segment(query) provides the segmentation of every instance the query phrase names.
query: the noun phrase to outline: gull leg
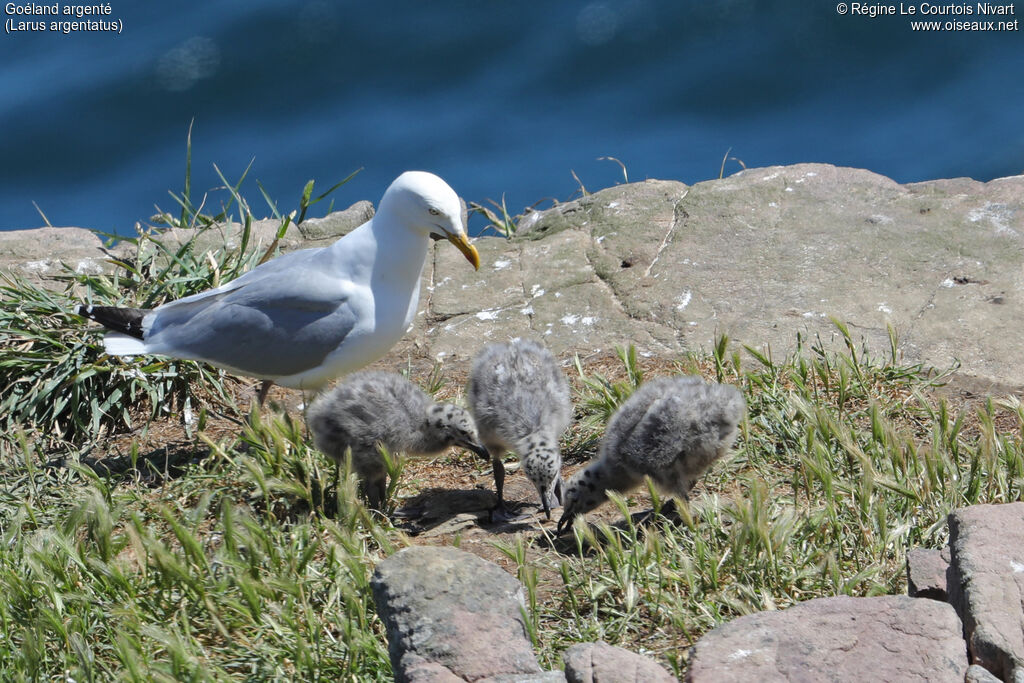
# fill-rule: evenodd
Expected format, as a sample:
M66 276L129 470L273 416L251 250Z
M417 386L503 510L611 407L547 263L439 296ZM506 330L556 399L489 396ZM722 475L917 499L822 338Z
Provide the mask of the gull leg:
M528 515L520 514L516 514L509 512L505 505L503 493L505 473L505 468L499 456L492 460L492 466L494 475L496 492L498 500L497 504L490 512L490 522L511 522L525 519Z
M505 472L504 465L499 456L492 459L492 467L496 493L497 497L497 503L491 514L492 522L496 512L501 517L507 517L507 512L504 504L503 491Z
M368 505L371 509L383 512L386 495L386 475L380 472L379 476L374 476L363 481L364 491L368 501Z
M273 381L269 380L263 380L261 387L258 394L258 404L261 409L264 404L270 389L273 385Z

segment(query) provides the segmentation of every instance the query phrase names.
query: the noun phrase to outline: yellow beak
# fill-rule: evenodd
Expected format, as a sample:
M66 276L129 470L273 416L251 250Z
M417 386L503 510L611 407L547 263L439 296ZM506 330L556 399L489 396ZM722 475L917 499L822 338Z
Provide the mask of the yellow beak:
M478 251L473 245L469 243L468 238L465 234L455 234L447 233L446 238L461 251L474 267L477 271L479 269L480 259Z

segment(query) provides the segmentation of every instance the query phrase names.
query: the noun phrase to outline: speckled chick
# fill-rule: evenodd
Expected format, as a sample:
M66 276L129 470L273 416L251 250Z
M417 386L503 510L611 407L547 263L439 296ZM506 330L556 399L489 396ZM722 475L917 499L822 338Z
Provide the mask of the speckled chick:
M307 417L316 447L339 464L344 460L346 448L351 447L353 468L362 481L364 492L371 507L380 509L386 494L386 466L379 449L381 445L393 453L401 452L409 456L432 456L452 446L466 448L486 459L488 455L480 444L472 418L467 409L448 403L436 403L421 389L400 375L377 371L363 371L352 374L330 391L317 398L309 409Z
M501 458L507 450L518 454L524 472L537 489L546 516L550 519L550 508L562 505L561 457L558 440L572 419L572 407L568 383L555 357L543 346L533 341L517 339L509 343L492 344L484 348L473 361L467 394L469 407L475 419L482 443L491 455L498 503L491 517L500 520L513 519L506 510L503 496L504 468Z
M736 438L739 424L745 412L745 401L740 391L729 385L705 384L699 376L654 379L644 384L617 410L608 424L597 459L574 476L567 485L564 510L557 529L559 533L570 528L575 517L593 509L606 500L608 489L623 493L640 486L645 475L650 477L660 489L668 494L685 500L697 480L714 462L725 454Z

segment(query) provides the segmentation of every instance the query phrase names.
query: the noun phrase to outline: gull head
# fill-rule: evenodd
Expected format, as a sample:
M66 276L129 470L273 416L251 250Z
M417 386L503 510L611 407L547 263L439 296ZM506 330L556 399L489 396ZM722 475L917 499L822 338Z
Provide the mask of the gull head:
M469 241L462 215L462 206L457 194L445 181L432 173L420 171L407 171L399 176L389 187L381 200L379 213L387 213L413 229L438 239L446 239L456 246L478 270L480 262L477 250Z
M600 479L597 468L593 466L578 472L569 481L565 488L563 500L563 513L556 527L556 535L560 535L572 527L574 519L592 510L602 503L607 497L605 485Z
M448 403L438 403L431 406L428 411L427 416L429 428L433 431L436 438L447 446L454 446L464 448L489 461L490 456L484 447L480 445L477 430L470 414L465 408Z
M517 452L521 454L522 467L525 474L535 486L541 501L542 507L547 519L551 519L551 508L561 506L563 498L563 484L559 474L562 462L557 440L553 436L541 434L531 434L517 447Z

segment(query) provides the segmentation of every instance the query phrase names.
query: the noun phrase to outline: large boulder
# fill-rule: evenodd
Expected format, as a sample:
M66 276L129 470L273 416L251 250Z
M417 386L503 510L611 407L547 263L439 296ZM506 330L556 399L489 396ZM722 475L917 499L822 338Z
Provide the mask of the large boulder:
M1024 681L1024 502L1002 505L977 505L954 511L949 517L951 568L949 586L950 601L960 613L973 662L984 667L1004 681Z
M896 331L903 357L942 369L960 361L964 373L1001 385L1024 386L1024 371L1011 330L1024 325L1024 306L1013 305L1021 287L1024 258L1024 176L982 183L958 178L903 185L869 171L814 164L746 170L731 177L691 185L653 180L610 188L523 219L528 232L521 238L478 237L482 264L479 273L466 268L460 253L441 242L427 266L418 322L402 353L411 347L447 362L467 359L486 342L524 335L542 339L558 356L612 349L615 344L635 343L641 352L672 356L694 348L710 348L718 334L727 333L734 341L782 354L796 346L797 334L842 349L830 316L847 323L855 343L866 341L875 354L889 353L889 326Z
M469 553L448 547L409 547L379 563L372 580L372 589L379 614L386 625L390 654L396 681L410 682L461 680L479 681L501 676L528 674L541 678L543 673L534 654L523 617L524 589L520 582L497 566Z
M46 227L26 230L0 231L0 272L9 272L19 276L42 279L65 275L69 272L84 274L96 274L110 270L106 261L109 256L100 237L95 233L85 229L69 227Z
M782 611L764 612L740 617L705 634L693 648L686 680L692 683L718 683L758 681L820 681L824 680L926 682L963 683L968 664L960 620L951 606L937 601L898 596L859 598L843 596L813 599Z

